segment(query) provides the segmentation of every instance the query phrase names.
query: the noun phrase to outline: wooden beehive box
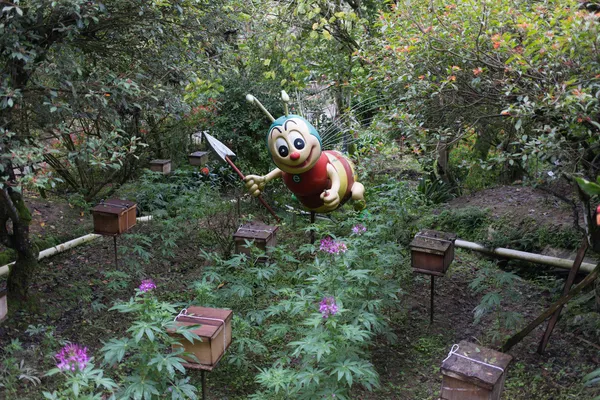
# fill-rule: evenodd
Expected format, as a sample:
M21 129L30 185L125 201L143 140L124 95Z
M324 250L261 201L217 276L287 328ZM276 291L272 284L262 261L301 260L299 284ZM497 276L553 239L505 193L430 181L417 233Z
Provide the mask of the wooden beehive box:
M171 160L165 159L157 159L150 161L150 170L157 172L159 172L165 175L168 175L171 171Z
M191 331L203 339L201 342L197 341L191 342L175 332L173 329L169 330L169 334L179 339L180 345L174 345L172 349L183 347L186 352L194 354L197 360L190 357L182 357L192 364L199 364L205 368L202 369L211 369L215 367L220 360L231 343L232 339L232 319L233 313L231 310L191 306L180 313L176 319L176 323L181 326L201 325L197 328Z
M456 239L456 234L447 233L431 230L423 230L417 234L410 244L411 250L412 267L414 272L438 276L443 276L454 258L454 243Z
M506 377L506 371L512 359L510 355L505 354L464 341L458 343L458 349L452 349L457 354L452 354L442 363L441 370L443 376L440 400L500 400Z
M118 199L110 199L97 204L92 210L94 226L94 233L105 235L115 235L120 234L126 231L136 224L136 204L132 202Z
M209 152L207 151L198 151L191 153L188 157L189 161L192 166L200 166L205 165L208 161L209 156Z
M8 313L7 292L6 288L4 284L0 284L0 322L4 320L6 317Z
M266 247L274 247L277 243L276 236L277 226L271 226L257 222L253 222L241 226L233 236L235 243L235 252L250 255L250 250L246 245L246 241L252 241L257 248L266 251Z

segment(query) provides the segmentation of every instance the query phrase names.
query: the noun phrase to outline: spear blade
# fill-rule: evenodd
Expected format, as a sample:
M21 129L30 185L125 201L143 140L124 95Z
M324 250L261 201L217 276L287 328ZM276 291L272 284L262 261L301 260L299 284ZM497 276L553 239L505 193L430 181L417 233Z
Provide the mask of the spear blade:
M209 145L216 154L224 161L230 165L242 180L246 179L244 175L231 160L231 158L236 156L235 153L222 143L211 135L205 132L204 131L204 135ZM266 202L260 195L256 197L261 203L275 218L278 222L282 221L280 219L274 211Z
M230 149L217 139L204 131L204 135L209 145L214 152L225 162L227 157L234 157L236 156L234 152L230 150Z

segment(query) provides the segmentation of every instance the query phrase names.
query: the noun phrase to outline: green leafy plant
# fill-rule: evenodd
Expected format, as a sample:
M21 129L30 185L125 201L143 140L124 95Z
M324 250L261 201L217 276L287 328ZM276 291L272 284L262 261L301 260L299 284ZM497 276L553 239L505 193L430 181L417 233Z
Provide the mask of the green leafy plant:
M152 281L143 281L133 297L127 302L119 303L109 309L132 315L134 319L127 330L128 336L109 340L102 349L103 355L103 363L107 365L121 364L128 371L123 378L122 385L116 395L120 399L157 398L167 394L172 399L196 399L197 388L189 383L189 378L185 377L184 359L180 357L184 354L183 348L179 347L171 351L172 346L179 344L178 340L167 333L168 329L173 331L189 341L200 340L198 336L190 331L198 326L178 327L174 321L174 316L177 312L173 305L160 301L152 295L152 290L156 287Z
M450 185L437 178L434 174L430 174L430 176L420 178L419 183L417 187L417 191L422 194L427 201L434 204L438 204L450 201L454 196L452 189Z
M60 374L65 378L61 389L51 392L43 391L44 399L53 400L58 400L101 399L105 397L105 393L110 393L117 388L117 384L110 378L104 376L104 371L96 368L93 362L93 358L86 359L84 368L76 367L72 370L58 367L50 370L46 375L48 377ZM115 399L114 395L111 395L110 399Z
M600 369L598 369L584 376L583 381L585 386L596 386L600 385ZM598 400L600 399L600 395L596 396L591 400Z
M26 364L24 359L19 360L18 354L23 351L21 342L17 339L13 339L10 344L3 349L3 354L0 363L0 389L4 390L7 395L16 396L17 390L24 382L35 386L41 383L38 373L34 368L30 367Z
M486 316L491 314L494 322L494 329L489 336L492 343L500 342L510 336L511 332L516 331L523 319L520 313L510 310L510 301L515 301L521 296L516 287L519 277L513 273L501 270L491 263L485 263L483 267L478 270L476 277L469 286L475 293L479 294L484 293L479 304L474 310L474 324L478 324Z

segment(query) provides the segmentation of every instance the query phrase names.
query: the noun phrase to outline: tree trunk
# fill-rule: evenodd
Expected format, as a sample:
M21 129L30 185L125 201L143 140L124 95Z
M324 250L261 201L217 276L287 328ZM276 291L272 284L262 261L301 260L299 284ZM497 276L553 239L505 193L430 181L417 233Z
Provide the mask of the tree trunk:
M3 189L0 204L0 210L2 225L0 228L3 243L16 251L17 255L16 263L11 267L7 282L8 296L9 300L20 302L27 299L28 289L35 270L38 264L38 255L29 238L29 226L31 222L31 215L24 202L21 193L15 191L11 189ZM12 232L10 232L7 226L8 219L12 224Z
M28 291L31 280L38 265L38 261L34 251L28 251L24 253L17 252L17 259L15 264L11 268L7 283L8 295L9 302L22 302L28 299Z

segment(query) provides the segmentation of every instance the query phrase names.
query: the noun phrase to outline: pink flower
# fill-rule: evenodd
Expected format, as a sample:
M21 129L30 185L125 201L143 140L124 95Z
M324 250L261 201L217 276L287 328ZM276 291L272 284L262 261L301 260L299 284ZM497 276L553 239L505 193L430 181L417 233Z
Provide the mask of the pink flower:
M138 288L141 292L146 292L152 290L156 288L156 284L150 279L146 279L148 280L143 280Z
M61 349L60 352L55 355L59 362L57 365L58 368L64 371L75 371L76 369L83 370L86 366L90 359L87 354L87 347L82 347L77 344L68 344Z
M323 318L327 318L332 315L335 315L339 310L338 306L336 305L334 297L324 297L320 303L319 306L319 311L323 314Z
M362 224L357 224L352 228L352 232L357 235L361 235L363 233L367 231L367 228Z
M337 254L346 252L347 248L346 244L340 241L335 241L330 237L328 236L321 240L320 245L320 250L332 254Z

